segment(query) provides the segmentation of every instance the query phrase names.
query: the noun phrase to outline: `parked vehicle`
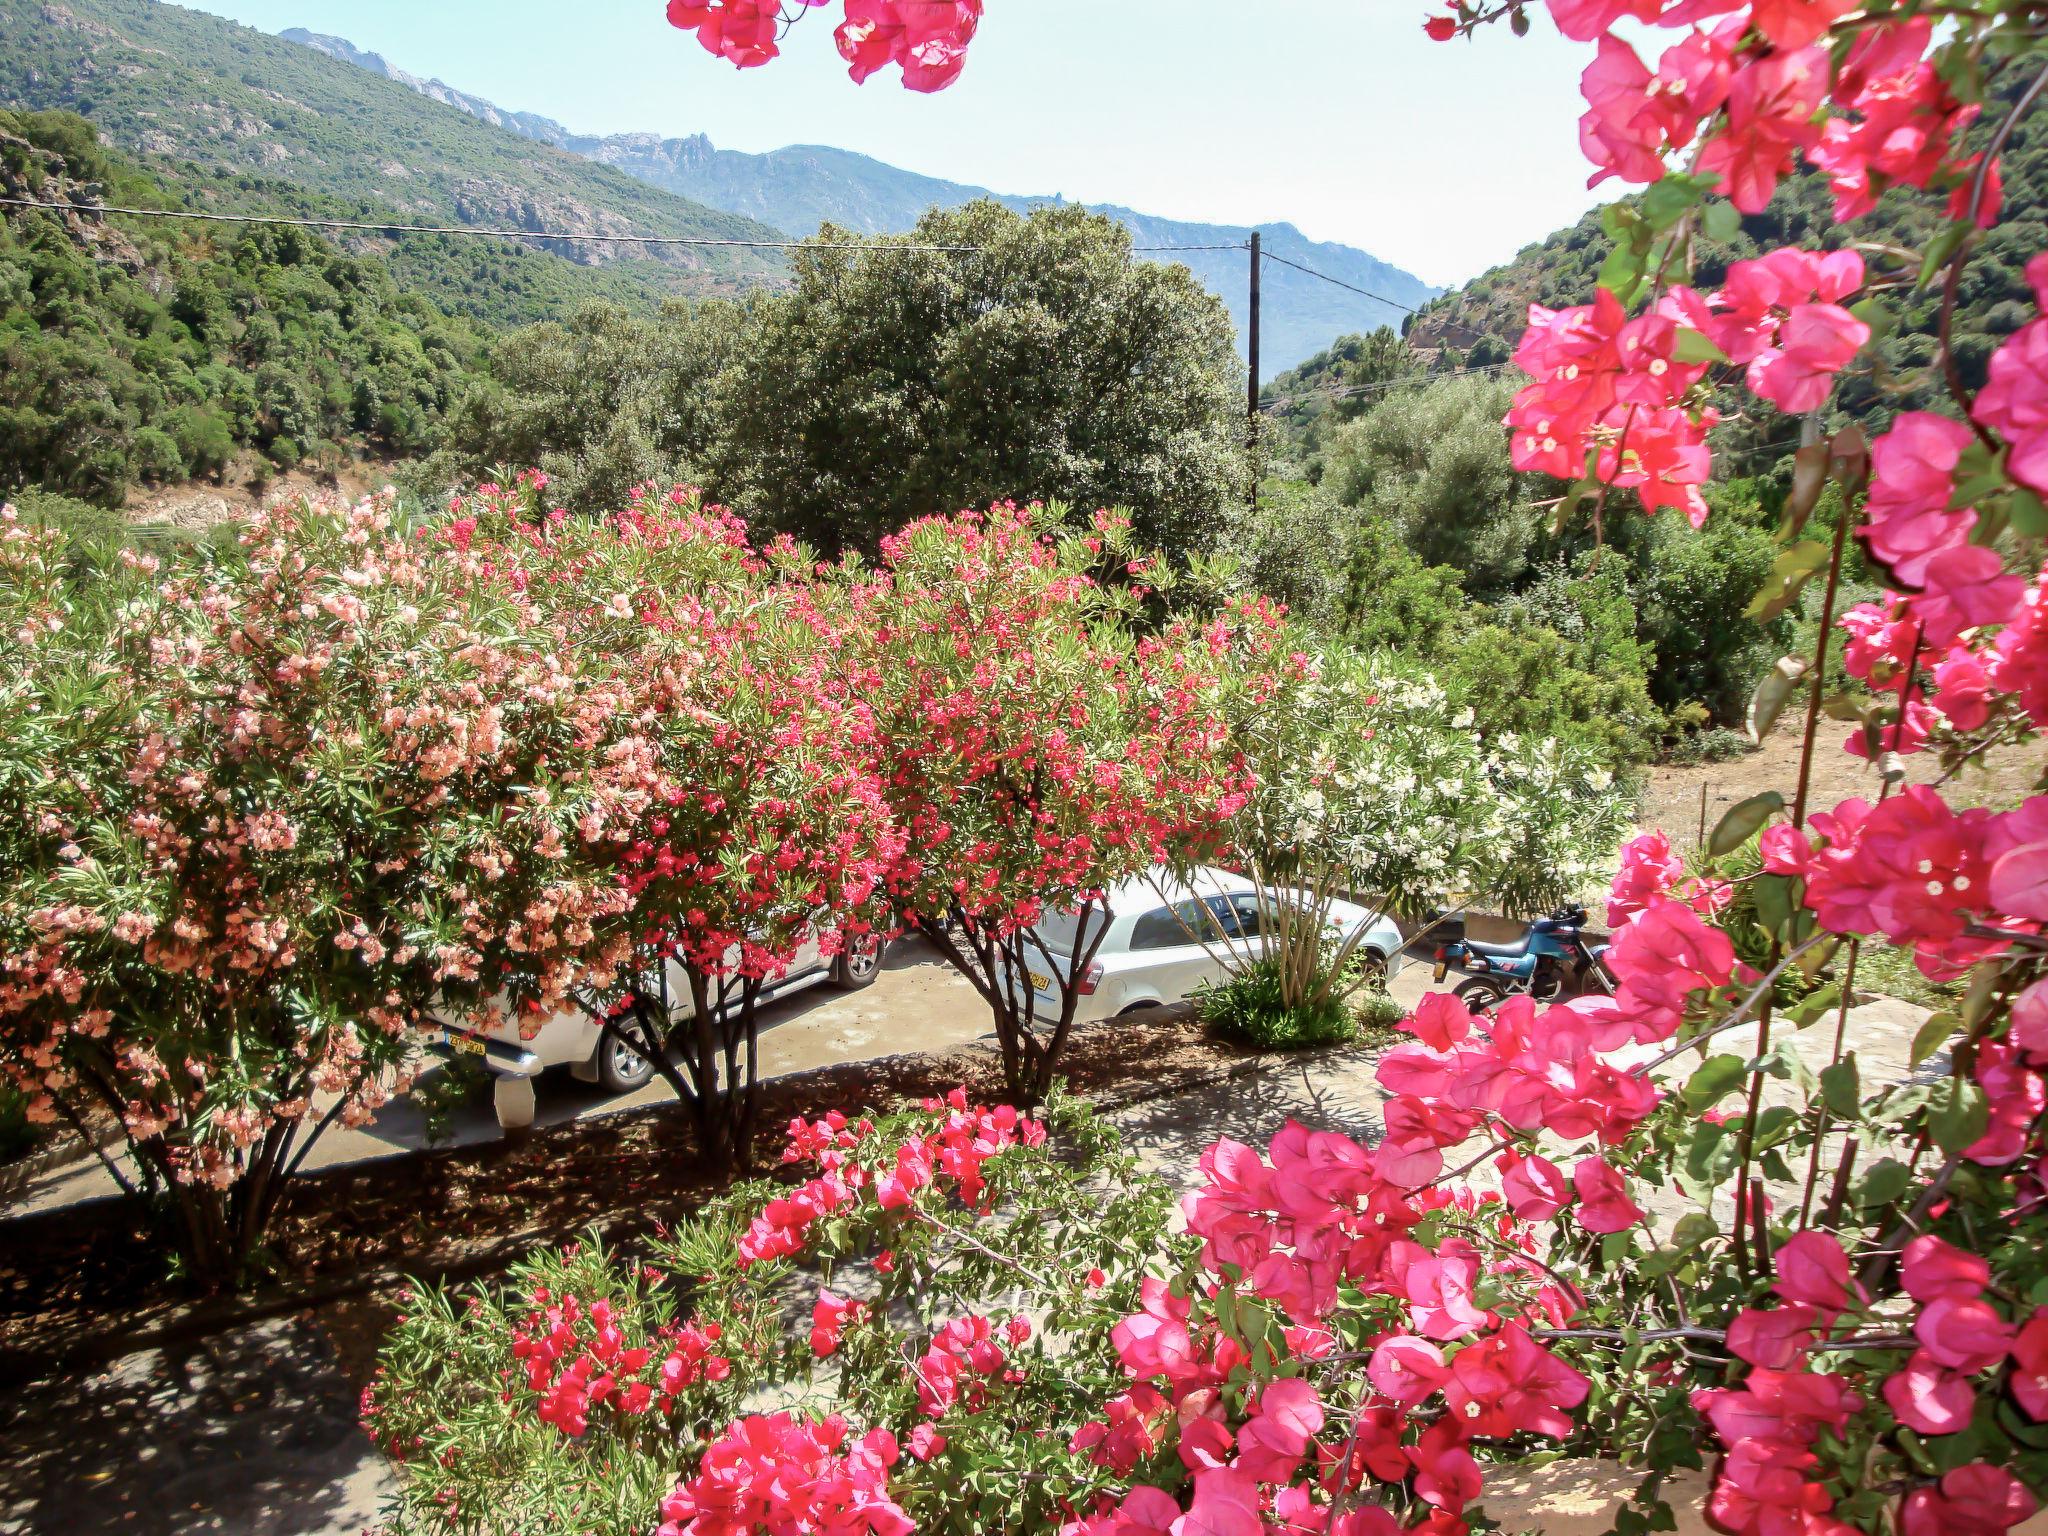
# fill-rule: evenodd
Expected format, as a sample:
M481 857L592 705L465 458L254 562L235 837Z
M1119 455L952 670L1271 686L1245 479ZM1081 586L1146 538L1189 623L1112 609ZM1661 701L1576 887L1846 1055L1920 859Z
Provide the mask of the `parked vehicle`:
M1102 941L1079 983L1075 1023L1096 1020L1190 997L1198 987L1227 982L1231 953L1241 957L1262 952L1259 907L1254 886L1242 876L1215 869L1201 869L1188 885L1148 876L1126 881L1109 892L1107 906L1092 911L1088 936L1102 932ZM1078 912L1048 912L1033 931L1045 967L1030 969L1033 1016L1056 1021L1062 1003L1053 972L1068 969L1077 944L1084 944ZM1331 905L1331 938L1338 941L1360 933L1354 954L1384 980L1400 966L1403 941L1397 926L1383 915L1341 900Z
M1587 916L1585 907L1571 904L1531 923L1519 940L1509 944L1488 944L1460 936L1445 939L1434 951L1435 980L1441 984L1453 966L1469 973L1454 992L1473 1009L1491 1008L1510 995L1524 992L1543 1002L1562 997L1568 986L1581 993L1594 990L1614 991L1614 978L1605 961L1607 945L1589 943L1583 932Z
M601 1025L581 1009L570 1009L550 1017L531 1038L523 1038L517 1019L507 1018L492 1029L480 1033L452 1025L445 1027L442 1047L450 1053L478 1057L490 1072L502 1078L534 1078L547 1069L566 1065L575 1077L621 1095L645 1085L654 1075L654 1066L623 1041L606 1037ZM864 943L849 943L828 957L818 938L802 945L789 971L763 989L758 1001L766 1002L826 981L846 991L862 989L875 981L886 953L886 940L871 934ZM680 966L672 961L667 965L666 992L679 1017L688 1018L691 1010L689 985Z

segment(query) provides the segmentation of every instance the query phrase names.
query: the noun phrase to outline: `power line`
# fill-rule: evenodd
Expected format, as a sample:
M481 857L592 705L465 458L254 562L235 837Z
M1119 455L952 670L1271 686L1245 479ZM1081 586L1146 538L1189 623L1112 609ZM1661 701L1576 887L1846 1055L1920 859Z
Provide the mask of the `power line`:
M1335 278L1267 250L1263 253L1268 260L1275 261L1311 276L1411 314L1421 314L1419 310Z
M1467 367L1450 374L1424 372L1398 378L1357 385L1341 386L1264 398L1260 408L1268 410L1292 404L1323 399L1339 399L1378 392L1383 390L1428 384L1447 377L1467 377L1492 374L1515 366L1511 361Z
M480 226L430 226L385 222L251 214L231 214L84 204L0 196L0 205L90 215L108 215L400 234L440 235L523 240L551 240L715 248L837 250L896 250L908 252L969 253L988 248L968 245L893 244L886 241L822 242L803 240L754 240L614 233L489 228ZM1134 252L1172 252L1246 249L1242 244L1132 246Z

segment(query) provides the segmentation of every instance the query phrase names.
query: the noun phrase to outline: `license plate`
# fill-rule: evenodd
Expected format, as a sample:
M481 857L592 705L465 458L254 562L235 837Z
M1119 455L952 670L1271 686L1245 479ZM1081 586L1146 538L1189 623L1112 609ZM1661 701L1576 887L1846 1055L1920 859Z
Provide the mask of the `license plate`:
M1434 968L1434 980L1439 983L1443 982L1446 978L1448 973L1448 962L1440 959L1436 961Z
M1049 992L1053 989L1051 979L1044 975L1035 971L1028 971L1028 977L1034 990L1040 992Z
M481 1056L486 1054L486 1045L483 1039L476 1036L454 1031L448 1031L446 1037L448 1045L455 1051Z

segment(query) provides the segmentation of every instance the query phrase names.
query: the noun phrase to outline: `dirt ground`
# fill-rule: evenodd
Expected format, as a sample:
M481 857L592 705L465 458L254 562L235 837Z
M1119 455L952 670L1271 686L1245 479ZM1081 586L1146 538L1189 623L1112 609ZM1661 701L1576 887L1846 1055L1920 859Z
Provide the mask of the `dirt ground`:
M279 497L338 497L353 502L389 484L393 465L371 461L351 462L329 477L297 471L279 474L253 457L244 456L231 465L219 484L197 481L159 489L137 487L130 495L123 511L134 523L195 531L249 516Z
M1701 840L1701 826L1710 832L1728 808L1766 789L1776 789L1790 797L1797 781L1801 739L1796 731L1781 728L1752 753L1727 762L1652 767L1639 826L1664 831L1677 849L1691 849ZM1944 796L1957 808L1980 806L1998 810L2013 808L2032 792L2043 768L2039 747L1992 753L1984 767L1971 766L1943 787ZM1824 720L1813 768L1808 804L1824 809L1853 796L1876 799L1881 786L1877 773L1867 761L1851 755L1840 746L1850 727ZM1943 772L1935 753L1921 753L1906 757L1906 783L1932 784Z

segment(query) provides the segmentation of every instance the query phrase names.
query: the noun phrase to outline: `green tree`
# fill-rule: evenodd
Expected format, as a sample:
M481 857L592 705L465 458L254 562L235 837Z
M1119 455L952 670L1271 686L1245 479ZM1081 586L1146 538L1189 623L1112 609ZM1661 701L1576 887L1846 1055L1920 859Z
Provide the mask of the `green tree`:
M1129 507L1142 541L1174 552L1203 545L1247 482L1240 416L1243 381L1225 308L1182 267L1133 260L1126 230L1076 207L1036 209L1027 217L983 201L957 210L932 210L908 236L878 238L853 251L817 245L797 253L794 290L758 301L744 346L718 389L722 428L711 454L710 489L757 521L831 548L866 545L912 518L1005 500L1061 500L1086 508ZM855 238L828 228L823 238L836 245ZM974 250L918 250L920 246L973 246Z
M1525 479L1513 471L1501 422L1513 394L1512 384L1492 378L1452 377L1420 388L1395 390L1367 416L1335 432L1329 440L1323 482L1341 502L1393 522L1407 546L1428 565L1450 566L1462 573L1465 590L1476 596L1495 596L1511 590L1526 573L1538 528Z

